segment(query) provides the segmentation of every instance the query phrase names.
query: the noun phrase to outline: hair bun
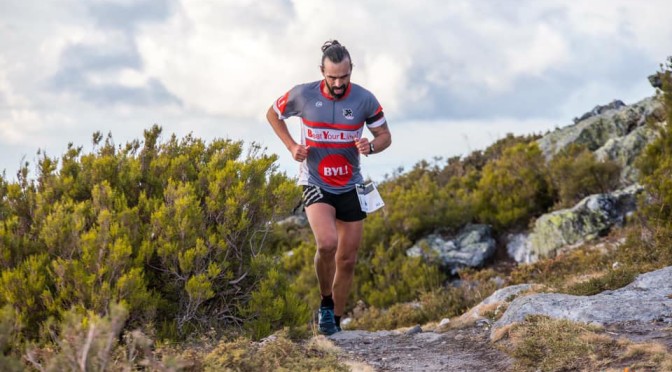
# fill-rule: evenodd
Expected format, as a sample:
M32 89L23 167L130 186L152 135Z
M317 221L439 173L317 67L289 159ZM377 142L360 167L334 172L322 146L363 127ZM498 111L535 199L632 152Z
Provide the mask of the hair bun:
M337 40L333 39L335 40L329 40L325 42L321 48L321 50L323 53L329 48L334 45L340 45L340 44Z

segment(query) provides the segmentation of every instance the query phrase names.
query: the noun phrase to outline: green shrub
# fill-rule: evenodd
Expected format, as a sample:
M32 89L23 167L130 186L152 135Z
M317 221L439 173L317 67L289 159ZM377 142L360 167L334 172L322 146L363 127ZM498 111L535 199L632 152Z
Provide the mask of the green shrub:
M479 220L494 226L500 231L511 228L525 227L532 217L539 215L545 212L552 202L549 186L545 178L545 160L536 142L529 144L518 144L505 150L500 158L486 164L484 168L475 193L475 200L477 204Z
M645 148L644 152L638 160L637 164L641 174L641 182L645 187L648 197L641 206L644 215L654 225L668 230L672 229L672 173L672 57L668 57L667 63L661 66L661 71L656 74L663 85L659 94L664 106L666 122L664 126L659 127L659 137L651 144Z
M257 288L253 293L243 312L249 320L245 324L253 339L258 340L271 334L274 330L285 327L293 338L307 334L309 321L311 317L310 307L290 287L287 277L283 275L275 268L269 268L269 265L259 265L268 271L264 279L262 279Z
M571 144L553 157L549 163L548 168L550 183L557 194L556 209L571 207L584 198L593 194L610 192L618 188L620 180L620 166L612 161L598 162L594 154L583 145Z
M672 265L672 57L668 57L666 63L661 65L661 70L656 74L663 85L658 92L658 99L662 100L665 114L665 123L661 126L656 126L659 132L658 138L644 149L644 153L636 161L641 174L640 181L646 191L639 200L638 209L638 228L633 231L628 240L619 252L618 259L633 263L647 270L651 270L666 266Z
M389 247L379 243L370 251L365 250L360 257L356 272L356 280L358 284L352 292L351 299L362 299L368 304L378 307L386 307L396 303L410 301L418 297L421 293L438 288L441 284L442 275L436 266L426 263L419 257L407 257L404 250L409 246L403 237L395 234Z
M23 326L20 332L28 339L39 340L40 324L52 316L56 322L72 309L82 313L105 314L112 303L123 303L128 311L127 328L156 326L170 337L181 337L192 330L238 326L248 320L242 312L269 272L254 269L254 259L264 254L271 221L289 210L299 195L299 189L288 177L277 172L276 156L265 154L259 145L251 144L245 149L242 142L217 139L208 144L189 135L180 140L173 136L163 144L159 140L161 129L155 126L144 132L144 142L133 141L123 146L115 146L110 134L105 140L98 132L93 135L94 152L86 154L71 144L60 160L40 153L35 180L29 177L28 163L20 168L17 183L0 178L0 282L0 306L11 304ZM272 327L281 327L284 320L297 321L286 315L281 322L274 322Z

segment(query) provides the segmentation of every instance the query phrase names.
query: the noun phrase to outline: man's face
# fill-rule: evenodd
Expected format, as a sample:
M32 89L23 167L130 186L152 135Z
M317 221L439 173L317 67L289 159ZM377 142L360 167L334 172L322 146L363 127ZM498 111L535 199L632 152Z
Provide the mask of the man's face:
M350 60L346 58L340 62L335 63L326 58L325 59L322 71L329 94L335 99L339 99L343 97L350 82L351 66Z

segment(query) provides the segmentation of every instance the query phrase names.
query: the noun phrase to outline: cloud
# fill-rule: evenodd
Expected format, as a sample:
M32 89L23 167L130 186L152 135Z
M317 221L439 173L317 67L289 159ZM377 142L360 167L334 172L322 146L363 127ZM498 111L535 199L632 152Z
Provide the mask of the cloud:
M168 0L94 0L86 3L90 13L97 23L101 28L123 30L131 32L143 22L154 21L162 21L172 13L176 1Z
M93 44L77 44L66 47L61 56L60 69L51 79L50 88L58 93L68 92L77 96L82 100L100 105L121 104L145 106L152 106L164 104L180 104L179 100L166 90L162 83L156 79L145 76L142 72L142 63L134 49L115 48L114 45L128 46L128 43L115 43L115 38L101 43Z

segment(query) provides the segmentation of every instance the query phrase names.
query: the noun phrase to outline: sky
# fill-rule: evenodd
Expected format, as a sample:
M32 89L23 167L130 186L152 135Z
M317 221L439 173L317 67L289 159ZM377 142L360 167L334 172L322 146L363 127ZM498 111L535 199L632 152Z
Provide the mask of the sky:
M162 140L191 133L207 142L221 137L258 144L279 155L278 169L296 177L298 167L264 118L272 102L296 84L320 80L321 44L335 38L349 49L354 65L351 81L370 89L382 104L394 142L387 151L361 159L363 175L378 181L398 170L410 170L418 161L460 156L484 148L509 133L518 135L541 133L571 124L573 118L617 98L630 105L656 93L647 80L672 53L671 0L521 0L515 1L475 0L255 0L0 0L0 169L12 180L23 161L35 165L38 150L52 157L62 157L70 143L91 152L93 132L109 133L118 146L143 137L143 131L158 123L163 129ZM298 140L300 122L292 117L287 125Z

